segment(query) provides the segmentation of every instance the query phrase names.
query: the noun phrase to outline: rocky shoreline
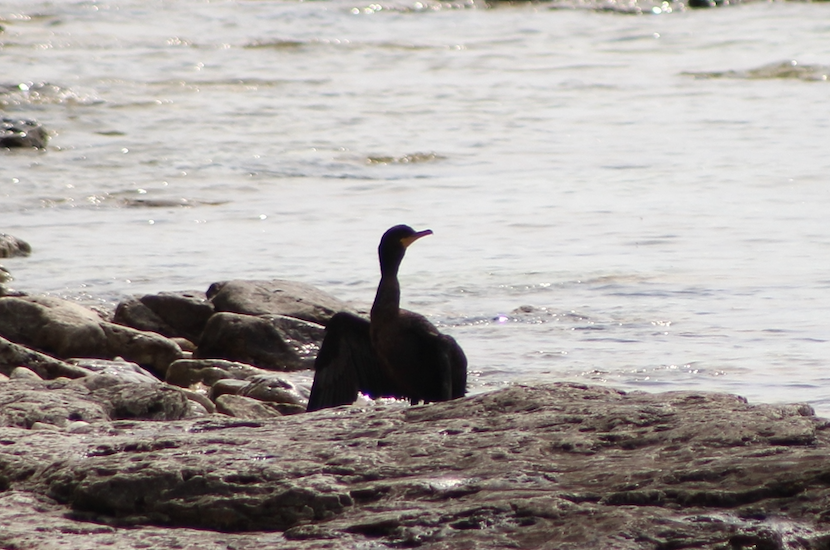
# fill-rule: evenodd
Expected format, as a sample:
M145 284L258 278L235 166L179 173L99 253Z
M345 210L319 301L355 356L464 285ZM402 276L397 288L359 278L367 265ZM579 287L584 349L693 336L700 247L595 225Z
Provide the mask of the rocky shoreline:
M805 405L751 405L738 396L696 392L642 393L566 383L512 387L448 402L412 407L399 402L362 404L303 414L309 390L291 374L311 367L329 316L349 306L307 284L279 281L221 281L204 292L166 292L127 299L112 312L99 312L59 298L0 291L0 549L166 548L478 548L751 549L830 548L830 424Z
M701 548L744 549L827 548L830 487L827 422L814 416L808 406L752 406L736 396L685 392L625 394L611 389L567 384L532 387L518 386L454 401L423 406L344 407L307 414L249 421L218 414L163 421L163 416L187 416L182 400L170 392L169 408L160 407L158 395L150 400L153 419L112 420L113 387L90 389L78 382L62 380L47 382L16 379L0 385L4 425L0 430L2 476L0 545L4 548L280 548L601 548L638 549ZM67 424L60 429L41 414L29 429L18 425L25 403L39 403L40 410L67 410Z

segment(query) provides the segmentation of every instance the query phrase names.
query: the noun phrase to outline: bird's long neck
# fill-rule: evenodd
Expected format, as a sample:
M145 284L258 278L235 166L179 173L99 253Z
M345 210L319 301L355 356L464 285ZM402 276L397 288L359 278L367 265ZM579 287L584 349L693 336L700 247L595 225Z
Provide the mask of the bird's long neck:
M398 269L398 265L386 266L382 264L381 273L381 278L373 305L371 309L371 320L373 323L384 323L399 316L400 306L400 287L397 275Z

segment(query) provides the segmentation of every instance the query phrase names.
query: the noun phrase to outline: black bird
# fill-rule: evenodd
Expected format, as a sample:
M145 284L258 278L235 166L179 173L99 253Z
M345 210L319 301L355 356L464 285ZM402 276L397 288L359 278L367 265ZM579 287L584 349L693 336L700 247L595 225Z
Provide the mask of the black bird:
M407 225L396 225L385 232L378 248L381 276L369 321L347 312L340 312L333 316L327 325L327 331L315 363L315 376L307 411L353 403L361 391L372 398L383 397L408 398L411 403L443 401L461 397L466 393L466 378L467 360L461 348L452 337L443 334L423 316L400 308L400 287L397 275L407 247L420 238L432 234L431 229L417 232Z

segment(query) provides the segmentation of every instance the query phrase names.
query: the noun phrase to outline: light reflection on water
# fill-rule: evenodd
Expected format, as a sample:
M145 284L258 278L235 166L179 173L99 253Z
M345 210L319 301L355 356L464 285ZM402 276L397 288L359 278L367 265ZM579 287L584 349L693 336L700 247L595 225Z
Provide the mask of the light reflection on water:
M685 73L753 69L797 57L806 65L827 64L830 47L816 22L820 4L767 4L639 18L543 9L539 6L418 13L352 13L355 3L175 3L97 2L94 17L88 5L29 2L2 10L42 14L28 21L5 17L4 50L9 82L46 83L32 100L32 87L0 97L5 110L37 119L54 132L48 152L2 152L0 230L28 240L36 250L30 258L4 260L18 288L113 304L125 294L203 288L218 279L279 277L314 283L338 296L365 305L375 293L377 240L385 227L402 222L436 231L410 251L402 270L405 304L428 315L459 339L469 356L476 391L513 381L575 380L652 391L689 389L732 391L760 401L807 401L830 415L827 385L830 229L826 223L829 121L826 84L792 79L695 78Z

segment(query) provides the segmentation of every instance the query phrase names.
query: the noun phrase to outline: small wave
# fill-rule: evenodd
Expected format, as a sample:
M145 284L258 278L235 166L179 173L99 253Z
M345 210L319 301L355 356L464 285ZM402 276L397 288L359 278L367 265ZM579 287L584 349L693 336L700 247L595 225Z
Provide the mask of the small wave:
M552 9L576 9L603 12L609 12L627 15L639 15L650 14L657 15L685 11L687 5L681 2L669 1L613 0L553 0ZM702 1L691 0L687 3L691 7L701 7L705 5L715 5L719 3Z
M102 207L125 208L188 208L204 206L217 206L228 203L230 201L208 201L183 198L130 197L125 193L105 193L101 194L89 195L79 199L74 197L49 197L40 199L41 206L47 208L69 207L74 208L97 208Z
M792 79L808 81L827 81L830 77L830 67L816 64L801 64L795 60L788 60L763 65L754 69L742 70L691 72L682 72L683 75L701 79L727 78L740 79Z
M349 12L355 15L372 14L381 12L412 13L434 12L439 11L458 10L490 7L490 3L478 0L439 1L428 0L419 0L412 2L386 3L373 3L361 6L354 6Z
M444 44L433 44L391 41L357 41L349 39L314 39L305 41L281 39L257 40L244 45L244 49L272 49L278 51L291 51L317 47L346 47L353 49L418 51L425 50L445 50L449 47ZM379 11L383 8L377 5Z
M272 40L257 40L242 46L247 49L264 49L287 50L297 49L309 44L309 42L295 40L276 39Z
M433 152L423 153L418 152L401 156L369 155L365 160L365 164L372 165L405 164L411 164L437 161L446 159L446 157Z
M81 93L58 85L45 82L22 82L14 83L0 84L0 107L7 108L25 105L60 104L85 105L93 105L105 102L93 93Z
M329 83L330 79L277 79L243 78L233 78L229 79L210 80L204 79L183 80L179 79L153 81L148 84L152 86L164 88L192 88L196 90L207 88L216 88L245 89L252 90L276 88L285 86L298 84L305 85L319 85ZM139 104L153 104L155 101L144 102Z
M183 198L175 199L148 199L122 198L115 201L118 206L133 208L159 208L182 207L209 206L215 206L225 204L230 201L202 201Z

